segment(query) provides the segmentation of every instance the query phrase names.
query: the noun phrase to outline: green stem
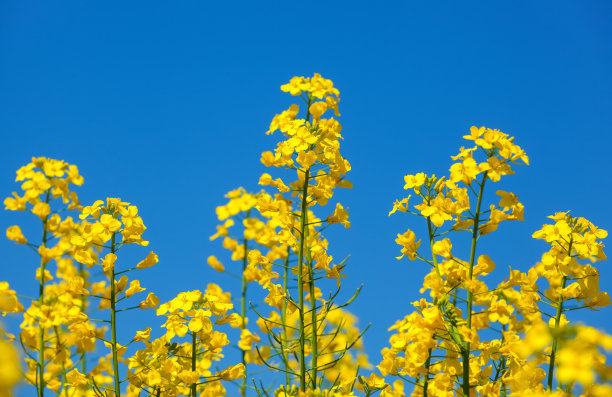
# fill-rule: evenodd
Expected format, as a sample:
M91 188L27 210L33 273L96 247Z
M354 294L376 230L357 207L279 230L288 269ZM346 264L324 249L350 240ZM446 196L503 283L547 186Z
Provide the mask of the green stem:
M287 306L288 304L287 299L284 299L281 311L281 316L282 330L283 336L281 340L281 349L285 371L285 378L286 386L289 387L290 383L289 366L288 355L285 346L287 342L287 325L286 327L287 319ZM288 276L289 258L289 252L285 261L283 277L283 290L287 293Z
M39 384L37 385L38 397L43 397L44 395L45 382L44 378L45 362L44 356L45 350L45 328L39 323L39 357L38 362L39 380ZM42 316L44 301L44 292L45 276L46 264L43 257L41 255L41 275L39 287L39 308ZM43 235L41 244L42 248L46 248L48 229L47 231L48 214L43 221ZM50 188L46 192L46 196L45 203L49 204L50 196Z
M86 374L86 361L85 352L82 352L79 360L82 374ZM84 297L82 297L80 309L84 314L87 308L86 301ZM85 279L84 275L85 273L83 268L83 264L79 263L79 275L84 279ZM84 285L86 284L85 282Z
M558 346L558 333L553 334L553 340L550 357L549 364L547 383L547 390L552 392L556 353ZM555 318L555 330L559 328L561 316L563 312L563 298L560 294L557 304L557 310ZM562 279L561 290L565 289L567 278L568 277L564 275ZM571 253L571 248L572 242L570 240L569 250L567 251Z
M192 350L191 363L191 367L192 371L196 372L197 347L197 344L196 333L194 332L191 333L192 337ZM197 397L197 384L195 383L191 385L191 397Z
M241 330L246 329L246 304L247 284L245 276L245 272L247 267L248 249L247 240L248 239L244 238L244 251L242 267L243 269L242 275L241 302ZM243 350L241 350L241 356L242 362L245 368L245 374L243 378L240 387L240 393L242 397L245 397L246 393L246 384L247 380L246 369L246 352ZM248 218L250 214L250 211L247 211L246 218Z
M114 266L111 271L110 282L111 280L111 295L110 299L111 313L111 321L112 343L111 343L113 359L114 381L114 393L116 397L120 397L120 384L118 364L117 338L116 333L116 297L115 274ZM111 253L115 254L115 243L116 233L113 231L111 246Z
M305 172L301 198L300 231L300 237L298 257L298 300L299 322L299 329L300 333L299 337L300 351L300 390L305 392L306 388L305 336L304 328L304 301L303 278L304 250L305 241L308 229L308 219L307 206L308 188L310 177L310 167ZM311 95L308 95L308 100L306 118L306 123L309 123L310 113L309 109L312 101Z
M442 277L441 276L438 265L437 256L434 252L433 245L434 247L434 242L433 229L430 217L427 217L429 238L431 251L434 265L434 268L438 277Z
M425 364L426 373L423 388L423 397L427 397L428 385L430 372L431 360L432 349L428 349L428 357Z
M66 360L62 361L61 381L63 391L65 396L68 397L68 392L67 381L66 372L65 361ZM57 351L59 351L61 344L61 340L58 327L54 325L54 330L56 338L56 343Z
M485 171L481 181L476 210L474 219L472 239L469 265L468 272L468 280L471 281L473 276L473 270L476 252L476 248L479 232L479 225L484 188L488 173L489 172ZM470 346L469 340L465 345L463 352L463 392L464 396L470 396L470 386L469 382L470 372L469 368ZM473 293L468 289L467 296L467 328L471 330L472 318Z
M308 226L307 213L307 203L308 185L310 176L309 169L306 172L302 192L301 215L300 237L298 257L298 300L299 322L300 333L299 337L300 351L300 391L306 391L306 374L305 353L304 310L303 272L305 240Z
M312 382L312 388L314 391L317 387L316 383L317 379L318 344L317 325L317 318L315 294L314 269L313 271L312 261L310 258L310 249L307 254L308 258L307 265L308 263L308 267L310 282L309 284L310 288L311 314L311 339L312 361L312 372L311 376Z
M427 217L428 229L429 238L431 251L435 270L438 276L441 277L437 260L437 256L434 252L433 245L434 247L434 241L433 230L431 221L430 217ZM426 371L425 376L423 388L423 396L427 396L428 385L430 372L431 360L432 349L428 349L428 357L426 361L425 366ZM437 304L437 298L434 298L434 304Z

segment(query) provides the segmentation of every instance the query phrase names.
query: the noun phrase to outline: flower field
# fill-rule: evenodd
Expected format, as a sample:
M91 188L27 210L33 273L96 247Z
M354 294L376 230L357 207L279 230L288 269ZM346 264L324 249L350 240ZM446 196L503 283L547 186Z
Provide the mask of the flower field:
M591 311L606 319L611 299L600 279L599 267L606 265L605 241L608 232L568 209L554 209L530 237L542 241L542 253L525 269L494 261L484 242L496 240L500 230L525 220L525 205L504 185L530 167L529 148L521 148L520 131L514 136L489 126L473 126L456 138L457 148L441 175L411 169L397 185L402 197L389 197L389 216L408 220L402 230L396 230L396 251L391 254L407 268L425 269L421 290L408 292L406 311L396 313L380 355L367 354L368 314L351 311L363 288L345 287L356 258L350 256L350 246L336 251L334 237L357 221L338 197L349 197L353 189L351 159L344 156L345 133L341 130L341 93L332 81L316 73L309 77L294 77L280 88L293 102L273 116L269 129L258 138L267 142L259 163L267 168L257 181L235 181L237 187L218 199L222 206L197 211L215 211L218 224L203 231L224 250L222 255L201 254L202 261L221 274L197 290L176 291L171 300L162 299L140 279L165 263L147 239L148 229L155 228L129 199L109 196L82 203L77 193L89 189L77 166L60 159L36 157L16 171L15 192L4 200L5 211L19 212L25 222L36 221L36 229L15 224L7 227L5 237L15 243L12 249L29 251L36 264L16 264L38 294L27 297L14 287L15 279L0 280L0 312L19 327L3 327L0 345L0 396L10 396L16 385L36 396L249 396L253 397L324 396L612 396L612 370L607 355L612 349L612 338L597 325L574 320L576 312ZM132 315L145 318L135 330L125 317ZM181 274L180 264L171 264L171 273ZM253 186L257 182L258 189L251 191L239 186Z

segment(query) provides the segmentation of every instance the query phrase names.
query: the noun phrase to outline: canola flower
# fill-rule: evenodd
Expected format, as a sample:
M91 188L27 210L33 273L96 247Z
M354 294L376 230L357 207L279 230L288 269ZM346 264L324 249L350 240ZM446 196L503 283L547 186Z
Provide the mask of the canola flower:
M578 337L571 343L567 333L561 331L568 323L564 313L581 307L566 308L563 303L573 300L593 309L610 304L608 293L599 290L598 271L589 264L579 264L579 258L594 262L605 259L601 240L608 234L583 218L574 218L565 213L554 215L555 225L546 225L532 236L553 244L551 250L543 256L542 261L526 273L510 269L510 276L494 289L489 289L483 278L495 270L496 264L487 254L476 255L479 238L497 230L501 221L524 220L524 207L515 193L497 190L498 204L483 205L486 182L499 182L502 176L514 174L513 165L529 164L529 159L523 150L514 143L514 138L495 129L473 127L464 139L474 142L475 146L461 149L450 169L450 175L439 178L421 173L406 176L404 189L411 189L421 201L411 209L409 205L412 195L396 201L389 215L397 212L410 213L426 219L429 255L425 253L422 242L411 229L399 235L396 241L401 247L401 257L427 262L433 270L424 278L422 293L428 291L432 301L422 298L412 304L417 309L389 329L398 332L390 338L390 347L382 350L383 359L377 368L383 376L393 375L414 384L413 396L439 396L468 395L504 396L508 394L532 395L570 395L578 380L589 380L582 383L584 390L605 390L595 385L596 373L603 382L610 378L604 358L597 347L590 348L594 358L587 358L581 375L570 369L567 349L555 390L555 361L562 340L568 346L580 343ZM463 260L453 253L453 234L466 231L472 235L469 259ZM543 276L551 287L542 294L537 281ZM384 387L384 379L378 378L371 383L379 388ZM497 332L502 337L490 339L491 331ZM545 307L556 308L553 314L546 313ZM484 154L484 162L477 159L478 153ZM544 313L550 320L546 323L542 317ZM609 349L607 341L602 348Z
M118 253L124 245L149 246L143 235L146 229L137 207L118 198L106 198L83 208L71 187L84 184L76 166L40 156L16 172L23 193L14 193L4 201L6 210L30 212L41 222L42 235L39 241L17 225L8 226L5 236L16 244L30 248L40 257L40 266L30 272L37 281L39 293L28 306L7 281L0 281L0 315L24 317L17 337L0 329L0 396L8 396L21 379L34 386L38 397L50 392L63 396L225 396L227 382L238 383L241 395L288 397L345 397L356 396L406 397L405 383L412 384L411 396L612 396L612 367L605 362L612 348L612 337L594 328L571 321L574 310L599 310L611 304L609 294L600 288L598 265L606 259L603 242L608 232L567 211L554 214L532 237L550 245L539 261L525 272L510 268L505 279L493 287L486 280L504 259L482 251L478 242L494 233L504 221L524 221L525 209L517 194L498 189L491 203L486 188L513 174L519 165L529 165L529 158L507 133L485 127L472 127L447 174L441 177L420 173L404 176L404 189L412 193L395 201L389 214L406 213L422 218L425 234L409 229L397 235L400 260L423 261L430 266L413 311L390 327L393 332L375 373L360 375L370 368L357 318L345 309L359 292L343 304L336 303L346 274L347 260L335 261L322 231L331 225L351 226L348 209L340 203L330 204L336 188L352 188L346 177L352 166L340 153L339 92L332 82L317 74L312 77L294 77L280 89L302 100L304 105L294 104L273 118L267 135L280 136L275 149L262 154L261 163L293 175L292 181L265 172L258 180L265 190L251 194L241 187L226 194L227 203L215 209L220 224L211 240L219 239L240 267L241 291L238 305L218 284L206 282L203 290L182 291L165 304L131 275L159 263L153 250L130 266ZM154 309L160 325L146 324L124 345L117 340L123 311ZM283 380L265 387L253 365L266 366ZM210 255L205 261L218 272L234 273L234 267ZM240 363L228 363L223 349L232 344L240 351ZM457 232L472 236L466 250L461 250ZM251 292L265 294L262 304L251 304ZM229 340L228 326L240 332L238 340ZM14 345L22 345L24 369ZM137 295L139 302L119 308ZM104 320L90 317L108 313ZM64 214L78 212L78 219Z
M85 358L84 353L92 350L91 343L74 337L69 328L87 327L88 318L83 312L87 306L79 290L87 283L87 272L82 268L76 268L71 257L74 248L70 242L70 237L78 233L79 225L69 216L62 220L60 213L81 209L77 193L71 190L72 185L81 186L84 181L76 166L60 160L49 159L44 157L34 157L30 163L20 168L17 172L16 182L21 182L22 195L15 192L4 200L6 210L30 212L40 220L42 227L42 236L38 244L25 236L18 225L10 226L6 232L7 238L18 244L30 247L40 256L40 267L33 272L39 283L38 290L38 297L25 311L19 339L26 355L27 370L25 376L27 381L36 386L38 396L43 396L46 388L56 392L63 386L67 368L73 365L69 351L74 348L80 355L80 362L84 364ZM54 278L49 269L49 264L53 261L57 264L56 282L50 283Z
M265 289L269 289L270 293L266 302L278 295L279 289L271 282L280 276L271 268L274 260L288 261L288 247L280 242L276 230L278 224L274 217L267 218L255 216L257 202L261 199L269 201L273 199L264 192L253 194L247 193L244 188L239 188L230 192L225 197L229 199L227 204L216 208L217 218L224 223L217 226L217 232L209 238L213 240L223 237L222 246L231 252L231 260L241 261L241 289L239 318L241 333L241 338L237 345L241 352L241 361L245 368L245 373L240 386L240 394L245 397L247 387L247 377L246 368L249 363L263 364L262 360L252 347L254 342L261 342L259 335L247 329L247 307L248 303L247 288L249 283L256 281ZM209 256L206 261L211 267L220 272L226 271L224 266L215 256ZM249 263L249 259L258 252L261 256L261 250L266 250L265 260L254 264ZM242 229L237 236L230 235L230 228L242 224ZM269 359L270 348L262 348L259 352L264 359ZM260 250L250 250L257 245ZM285 276L284 290L287 289Z
M220 381L227 381L243 378L245 370L244 364L231 365L221 371L212 371L213 362L223 359L222 348L230 343L226 334L213 328L227 324L236 328L241 324L236 313L228 313L233 307L229 293L223 292L217 284L209 284L205 292L191 291L179 293L177 297L170 301L159 305L156 311L158 316L166 317L164 325L165 333L159 338L151 340L151 327L137 332L132 341L145 343L145 348L139 350L131 357L126 359L124 363L128 366L129 396L138 396L141 390L153 395L174 396L183 395L196 396L200 395L213 396L225 396L225 389ZM184 342L177 341L186 338Z
M350 228L349 213L340 203L336 203L335 210L324 219L318 219L313 212L313 207L327 205L336 187L351 188L352 184L345 177L351 168L350 163L340 154L341 126L337 119L323 117L329 110L338 116L339 91L331 81L317 74L312 77L294 77L280 89L302 99L305 105L305 118L299 118L300 107L297 103L274 117L267 133L272 134L279 130L282 135L274 151L267 151L262 154L261 161L265 166L289 169L296 172L296 180L288 183L267 173L261 176L259 183L264 186L270 186L278 190L273 199L261 198L256 207L264 217L274 217L282 230L278 234L280 242L288 246L291 253L297 256L297 264L293 266L285 265L285 269L297 274L297 298L289 293L286 286L271 285L267 303L282 310L280 321L283 333L272 337L281 345L277 348L283 355L284 373L297 378L301 392L318 387L319 372L323 372L335 366L360 339L361 334L356 335L354 340L335 352L326 351L327 346L321 336L325 334L323 325L328 314L342 307L333 304L333 299L339 291L346 266L344 260L339 264L332 264L333 259L328 253L328 243L317 229L322 225L341 224ZM323 294L316 284L323 277L336 280L337 290L327 299L320 298ZM284 353L292 352L292 346L296 346L297 367L294 371L287 368L287 359ZM250 251L249 264L257 264L267 261L259 251ZM341 383L337 379L332 382L332 389L345 388L348 382L343 379ZM288 326L289 315L297 314L297 324ZM287 195L297 199L295 212L286 211L294 203ZM293 341L287 329L295 329L297 340ZM338 325L336 336L343 325ZM289 388L289 376L285 380Z
M145 290L137 279L129 280L126 273L151 267L159 261L157 255L152 251L134 267L122 270L116 269L117 253L122 247L128 244L148 245L148 241L142 240L142 235L146 229L142 219L138 214L138 208L118 198L107 198L106 202L99 200L83 208L79 218L85 221L90 220L94 222L84 222L84 227L81 234L72 237L71 242L75 247L74 258L79 262L88 266L99 265L110 282L103 281L97 284L96 291L92 288L92 294L100 300L99 309L110 309L110 325L111 341L104 341L107 348L111 350L113 388L94 384L95 390L101 394L103 389L110 392L119 397L121 392L121 381L119 371L119 364L126 349L117 340L118 312L140 307L140 305L126 309L118 309L117 304L125 299L129 299L134 295ZM102 260L96 252L89 248L94 246L97 250L108 249L108 252ZM120 280L115 279L121 274ZM72 375L77 378L79 374Z

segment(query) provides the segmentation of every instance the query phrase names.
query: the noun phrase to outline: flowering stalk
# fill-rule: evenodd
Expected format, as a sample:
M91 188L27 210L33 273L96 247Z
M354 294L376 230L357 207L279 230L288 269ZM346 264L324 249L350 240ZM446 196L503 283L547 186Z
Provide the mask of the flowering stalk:
M434 235L431 218L427 216L428 232L430 244L430 247L432 254L433 265L435 270L438 277L441 277L438 265L437 255L434 250ZM431 357L433 350L431 347L428 351L428 355L427 359L425 363L425 377L423 387L423 396L427 396L428 389L430 376ZM437 299L434 299L434 304L437 304Z
M299 322L300 368L300 391L306 391L306 364L305 343L304 292L304 276L303 272L305 252L305 243L308 237L308 188L310 181L310 166L305 171L304 181L301 194L301 201L300 206L301 210L300 215L299 247L298 256L298 300ZM305 122L308 123L310 119L310 106L312 102L312 97L308 95L307 111ZM311 286L313 282L310 265L308 268ZM316 330L314 322L312 326L313 332L313 338L316 338ZM313 370L311 375L312 379L316 379L315 368L313 364ZM314 295L311 295L311 301L314 301ZM313 350L313 361L316 354Z
M555 360L559 339L559 335L555 332L553 335L553 339L551 351L549 360L549 364L547 382L547 389L552 392L554 374ZM563 314L563 302L564 302L562 294L559 294L557 305L555 319L555 331L559 328L562 312ZM567 277L565 274L562 279L561 286L561 291L566 287ZM568 252L569 256L571 253L572 241L570 237Z
M116 331L117 327L116 322L116 296L115 273L114 266L111 271L110 279L111 285L110 298L111 320L111 330L112 340L111 344L113 360L114 386L114 393L116 397L120 397L120 384L118 364L117 345L117 340ZM111 243L111 254L115 255L116 247L116 232L113 231Z
M191 370L195 372L196 371L197 357L197 343L196 332L191 332L192 340L191 364ZM197 383L193 383L191 386L190 396L193 397L197 397Z
M243 239L244 251L243 249L242 267L241 282L242 280L241 293L241 330L246 329L246 320L247 322L246 313L247 289L247 282L245 274L248 262L248 241L246 237ZM245 397L246 393L246 384L247 380L246 369L246 351L241 348L241 361L245 368L245 375L242 379L240 389L240 393L242 397ZM250 213L250 209L246 213L246 218L248 218Z
M285 381L287 387L290 387L289 360L287 350L288 350L285 344L288 339L287 328L287 308L288 302L285 298L282 303L281 313L282 333L282 337L280 346L281 348L281 353L284 365ZM287 291L288 278L289 258L288 254L284 264L283 279L283 287L284 291Z
M311 309L311 327L312 331L311 335L312 373L311 377L312 379L312 388L313 390L317 388L318 350L318 325L316 305L315 292L314 271L311 257L309 250L307 256L308 258L307 262L309 274L309 278Z
M79 361L80 363L81 373L85 374L86 373L86 355L85 350L80 356ZM78 266L78 273L80 277L84 280L86 280L86 273L83 267L83 264L79 263ZM82 313L86 313L87 305L87 300L82 298L81 303L80 310Z
M305 241L307 233L308 224L307 203L308 185L310 177L310 170L308 169L305 174L304 184L302 190L301 200L300 229L299 236L300 236L298 256L298 300L299 322L300 368L300 390L305 392L306 388L305 335L304 304L304 293L303 288L304 280L303 269L305 245Z
M353 187L344 177L350 169L350 164L340 155L339 145L341 125L333 118L325 119L320 118L328 110L333 110L339 116L337 109L339 92L330 81L316 74L311 78L295 77L287 84L281 86L281 90L302 98L306 105L306 118L298 118L299 106L294 104L273 119L268 134L280 129L286 139L278 143L275 152L263 152L261 162L265 165L292 169L297 172L298 180L287 185L279 178L275 180L268 174L262 174L259 184L276 187L279 192L274 198L260 201L258 208L262 213L273 213L283 230L278 233L278 240L290 248L297 254L297 297L291 297L284 286L271 284L266 302L280 310L282 317L276 326L282 327L282 337L274 335L274 340L285 339L279 343L284 361L292 347L286 345L286 336L291 337L289 329L295 329L297 334L297 368L295 373L285 364L287 372L286 381L292 373L299 379L299 392L315 389L324 376L331 382L332 388L348 390L354 379L348 379L354 371L346 372L338 368L350 361L347 351L356 344L360 336L343 346L333 342L341 333L343 327L342 316L329 314L336 309L340 313L342 306L335 306L332 301L340 289L340 281L345 275L341 274L344 264L330 266L332 257L327 254L327 241L319 237L315 225L340 223L349 228L348 213L338 202L334 212L322 221L309 211L316 204L324 206L332 196L334 187ZM316 302L322 293L315 283L321 276L336 280L338 291L318 308ZM286 209L291 202L282 196L290 192L298 196L297 205L300 209L295 214ZM260 256L259 252L251 251L249 255L255 260ZM327 324L338 327L335 331L324 330ZM292 307L282 304L285 299ZM313 166L322 166L317 171ZM307 355L312 355L307 364Z
M44 395L45 382L44 378L45 360L44 356L45 350L45 329L39 322L39 346L38 367L39 371L37 388L39 397L43 397ZM42 314L45 296L44 291L45 278L46 262L45 258L41 254L41 259L39 293L39 308ZM43 233L41 247L46 248L48 228L47 229L48 213L43 220ZM48 206L50 197L50 189L47 189L46 194L45 202Z
M485 171L481 180L473 226L470 259L468 271L468 281L471 281L473 277L473 271L475 259L476 247L479 235L479 226L481 211L481 207L485 183L488 175L488 171ZM471 346L469 341L466 341L463 353L463 376L463 392L465 396L470 396L470 383L469 385L470 370L469 366L470 350ZM472 329L472 318L473 292L468 288L467 299L467 328Z

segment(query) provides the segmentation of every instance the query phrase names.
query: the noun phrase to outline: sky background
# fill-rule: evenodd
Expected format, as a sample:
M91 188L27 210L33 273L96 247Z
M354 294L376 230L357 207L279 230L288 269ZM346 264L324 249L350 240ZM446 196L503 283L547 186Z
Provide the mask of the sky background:
M340 90L343 131L342 153L353 165L348 178L355 186L336 195L349 210L352 227L347 230L339 226L327 233L332 255L339 260L350 254L343 294L346 298L363 283L362 295L348 308L359 317L361 327L373 323L364 340L371 362L377 365L390 336L387 328L411 311L427 267L422 263L394 259L400 254L394 238L409 227L421 238L427 237L423 221L404 214L387 216L394 200L405 196L402 176L419 172L446 174L471 125L484 125L513 135L532 161L493 187L517 193L525 206L525 222L504 222L497 232L483 238L477 252L491 256L499 268L491 280L502 279L508 266L524 270L536 263L549 246L530 237L554 212L570 210L608 231L612 227L610 161L612 118L612 5L609 1L422 2L232 2L84 2L2 1L0 9L0 197L19 189L14 172L36 155L62 159L78 166L86 182L78 191L84 205L111 196L136 204L148 229L144 236L161 261L140 275L141 283L165 302L183 290L202 289L211 281L236 294L239 282L206 266L206 258L213 254L232 267L219 241L208 241L216 226L215 207L225 203L224 194L240 185L253 192L263 171L289 179L294 175L266 168L258 161L262 151L274 149L277 139L264 135L272 118L296 99L278 89L293 76L324 75ZM25 295L36 295L35 254L0 238L0 278ZM586 322L612 333L611 308L599 312L573 311L570 319ZM39 234L31 215L0 211L0 230L19 223L35 237ZM123 332L127 339L143 322L155 322L153 312L130 316ZM610 292L612 273L609 263L600 263L601 288ZM134 248L130 254L138 261L150 250ZM3 320L14 332L17 321L8 317ZM18 396L32 395L32 389L20 389Z

